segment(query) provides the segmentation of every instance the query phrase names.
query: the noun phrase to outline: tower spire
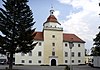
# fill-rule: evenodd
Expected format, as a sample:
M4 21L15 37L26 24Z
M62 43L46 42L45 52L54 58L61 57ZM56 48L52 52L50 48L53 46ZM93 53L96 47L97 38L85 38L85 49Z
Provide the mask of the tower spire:
M53 15L54 14L54 10L52 4L51 6L50 15Z

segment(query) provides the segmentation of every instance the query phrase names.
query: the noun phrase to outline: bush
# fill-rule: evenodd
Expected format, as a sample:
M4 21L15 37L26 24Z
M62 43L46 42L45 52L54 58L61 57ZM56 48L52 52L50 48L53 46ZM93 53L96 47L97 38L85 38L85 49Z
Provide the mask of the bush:
M65 68L65 70L70 70L70 67L67 65Z

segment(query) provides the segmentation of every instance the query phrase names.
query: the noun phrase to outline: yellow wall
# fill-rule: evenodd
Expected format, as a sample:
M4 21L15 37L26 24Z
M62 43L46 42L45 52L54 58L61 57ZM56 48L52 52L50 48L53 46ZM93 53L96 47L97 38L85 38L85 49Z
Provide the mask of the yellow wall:
M55 48L55 56L59 57L57 58L58 60L58 65L63 63L63 31L61 30L46 30L48 29L44 30L44 64L50 65L48 64L52 63L50 62L50 58L48 57L52 56L52 51L53 47ZM56 46L52 46L52 43L55 43L55 45ZM55 35L55 38L52 38L52 35ZM53 59L53 58L52 57L52 59Z

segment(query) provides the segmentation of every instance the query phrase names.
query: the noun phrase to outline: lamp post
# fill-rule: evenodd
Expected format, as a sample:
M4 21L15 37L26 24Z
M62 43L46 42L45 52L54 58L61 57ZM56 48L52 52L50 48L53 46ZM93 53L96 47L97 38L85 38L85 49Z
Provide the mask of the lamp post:
M72 53L73 41L71 41L69 42L70 54L70 70L72 70L72 54L70 53Z

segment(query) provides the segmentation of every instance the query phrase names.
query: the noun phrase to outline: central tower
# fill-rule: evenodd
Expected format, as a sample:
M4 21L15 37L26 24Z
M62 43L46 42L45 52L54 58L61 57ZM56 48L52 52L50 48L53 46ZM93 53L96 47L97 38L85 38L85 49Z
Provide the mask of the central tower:
M44 54L43 52L44 58L44 64L47 65L58 65L63 64L63 28L61 28L61 24L56 20L58 19L54 16L54 12L53 7L50 11L50 14L46 21L43 25L44 40Z

